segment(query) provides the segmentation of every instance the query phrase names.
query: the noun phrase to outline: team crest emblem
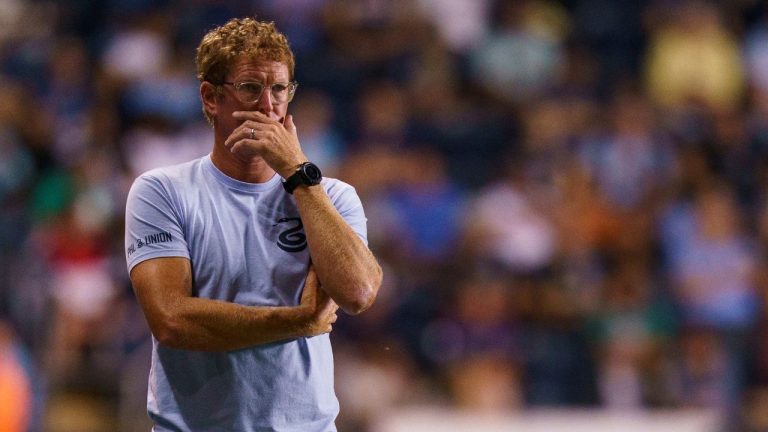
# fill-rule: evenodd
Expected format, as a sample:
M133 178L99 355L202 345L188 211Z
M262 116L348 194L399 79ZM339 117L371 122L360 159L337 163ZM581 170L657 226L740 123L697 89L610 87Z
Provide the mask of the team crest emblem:
M306 236L303 232L303 225L300 218L281 218L272 226L285 225L287 228L280 232L278 237L277 246L281 249L287 252L299 252L304 250L307 246Z

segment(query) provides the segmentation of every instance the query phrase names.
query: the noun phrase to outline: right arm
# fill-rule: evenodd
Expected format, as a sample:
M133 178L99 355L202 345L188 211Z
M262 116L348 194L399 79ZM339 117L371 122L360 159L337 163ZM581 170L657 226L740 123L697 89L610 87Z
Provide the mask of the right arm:
M298 337L307 337L330 332L332 323L336 321L336 311L338 307L319 287L319 282L313 268L309 270L299 306L248 306L217 300L193 297L191 264L188 259L177 257L149 259L138 264L132 269L130 276L134 291L152 332L159 343L173 348L202 351L228 351Z

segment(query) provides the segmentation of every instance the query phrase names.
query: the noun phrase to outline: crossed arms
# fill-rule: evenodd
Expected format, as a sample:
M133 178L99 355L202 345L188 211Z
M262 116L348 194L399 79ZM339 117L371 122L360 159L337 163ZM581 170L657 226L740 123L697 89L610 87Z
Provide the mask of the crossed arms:
M143 261L134 267L130 275L134 290L154 336L162 344L176 348L205 351L226 351L293 338L313 336L331 331L339 307L349 314L357 314L371 306L377 294L382 278L381 269L369 249L347 224L332 204L321 186L309 188L298 188L295 193L308 242L312 262L303 289L300 304L296 306L250 306L192 296L192 271L189 259L177 257L156 258Z

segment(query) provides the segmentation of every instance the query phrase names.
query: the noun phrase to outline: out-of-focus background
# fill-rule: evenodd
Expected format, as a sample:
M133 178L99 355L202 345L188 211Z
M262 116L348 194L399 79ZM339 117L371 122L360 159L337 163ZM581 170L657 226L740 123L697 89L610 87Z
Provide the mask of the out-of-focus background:
M208 153L213 137L201 114L193 53L204 32L238 15L275 21L288 36L297 57L298 93L291 107L306 154L328 174L355 185L367 211L370 245L385 269L385 282L376 305L362 316L341 318L334 331L340 431L625 430L767 431L768 422L768 9L762 1L606 0L103 0L0 0L0 430L69 432L148 431L145 406L150 336L126 275L123 245L123 204L133 178L147 169L191 159Z

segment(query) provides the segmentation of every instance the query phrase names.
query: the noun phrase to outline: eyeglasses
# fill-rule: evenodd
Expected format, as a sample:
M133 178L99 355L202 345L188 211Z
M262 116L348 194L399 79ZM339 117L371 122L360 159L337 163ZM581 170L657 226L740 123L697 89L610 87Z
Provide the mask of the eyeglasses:
M263 93L265 86L258 82L222 82L221 85L231 85L235 88L238 99L243 103L253 104L258 103ZM266 86L270 88L270 93L273 104L277 105L290 102L292 99L298 86L298 82L291 82L287 83L275 83L270 86Z

